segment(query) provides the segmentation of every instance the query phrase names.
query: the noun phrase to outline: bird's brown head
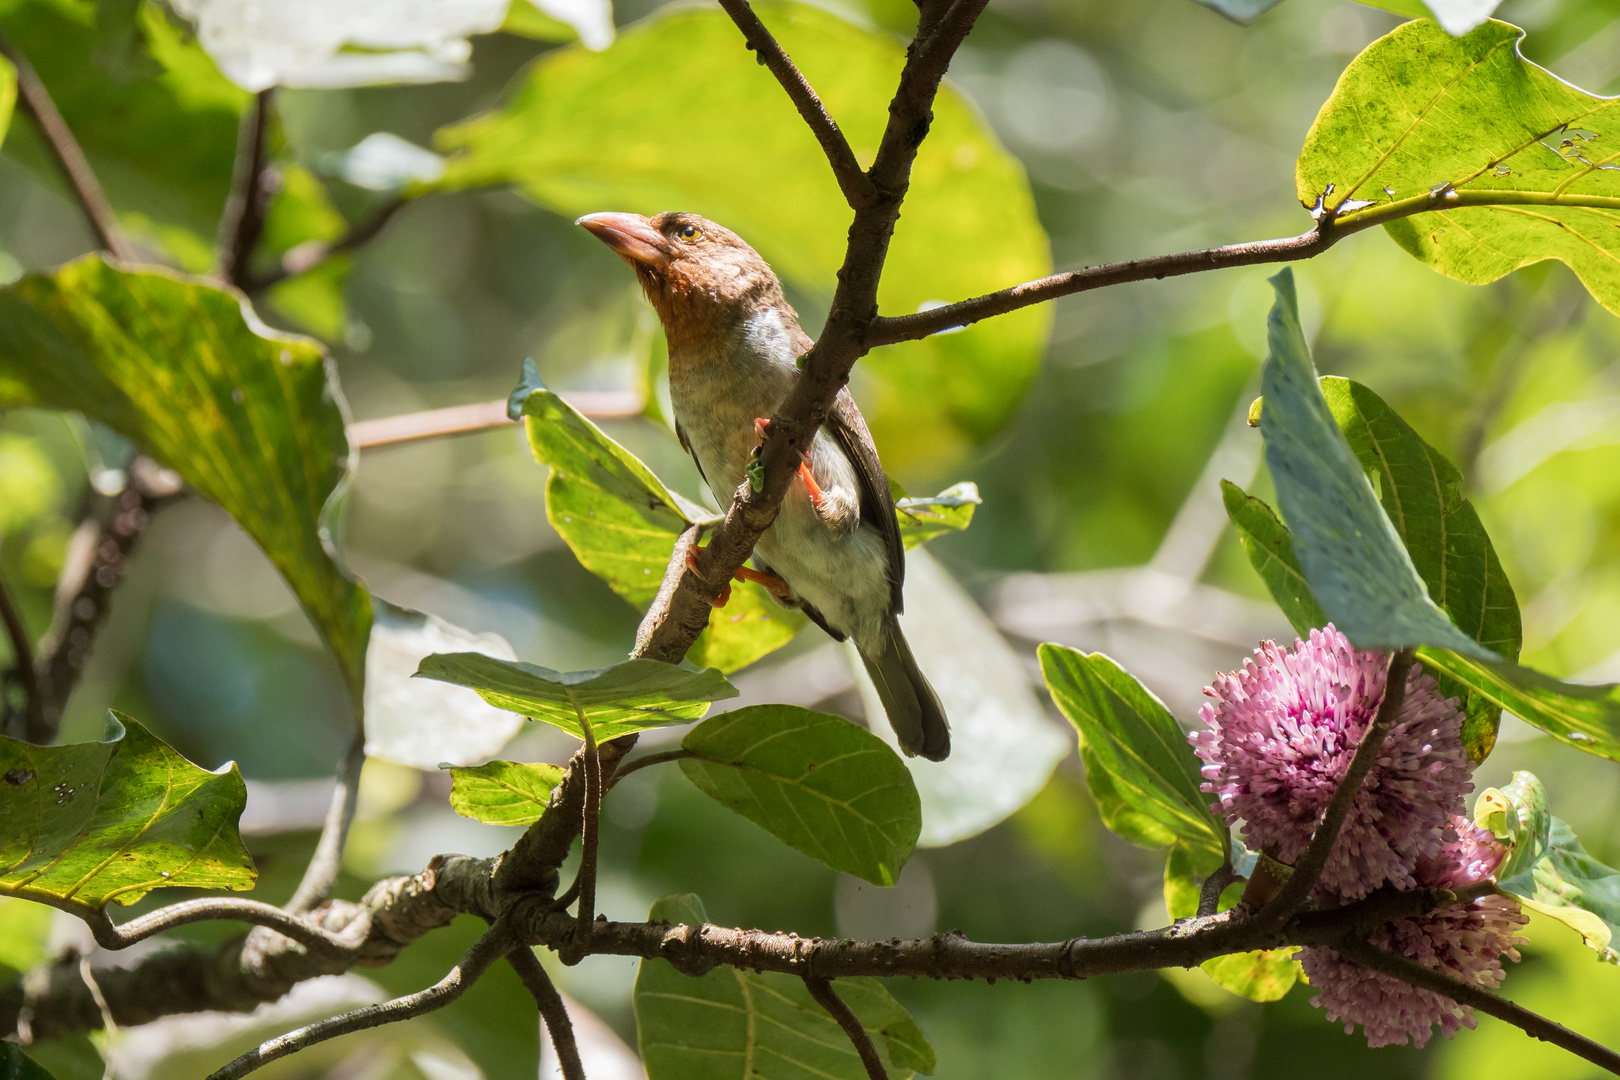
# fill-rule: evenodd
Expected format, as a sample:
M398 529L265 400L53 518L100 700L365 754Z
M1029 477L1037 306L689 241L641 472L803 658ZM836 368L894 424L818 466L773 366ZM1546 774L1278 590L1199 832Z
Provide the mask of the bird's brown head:
M729 332L762 309L775 306L791 318L793 314L784 299L778 279L767 263L737 234L697 214L669 211L649 217L628 213L604 212L587 215L577 220L632 267L662 321L673 352L728 338Z

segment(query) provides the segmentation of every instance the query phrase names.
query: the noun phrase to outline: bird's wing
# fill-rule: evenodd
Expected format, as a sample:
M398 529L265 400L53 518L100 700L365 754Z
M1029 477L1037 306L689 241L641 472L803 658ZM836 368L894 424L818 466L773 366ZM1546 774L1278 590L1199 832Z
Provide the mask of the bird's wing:
M688 438L677 420L674 426L680 445L688 454L696 465L702 479L707 485L707 479L703 472L702 465L692 448Z
M902 588L904 577L904 549L892 496L874 442L860 412L847 388L840 391L824 423L856 470L861 490L860 509L862 520L876 525L883 533L889 557L892 612L898 614L902 609Z

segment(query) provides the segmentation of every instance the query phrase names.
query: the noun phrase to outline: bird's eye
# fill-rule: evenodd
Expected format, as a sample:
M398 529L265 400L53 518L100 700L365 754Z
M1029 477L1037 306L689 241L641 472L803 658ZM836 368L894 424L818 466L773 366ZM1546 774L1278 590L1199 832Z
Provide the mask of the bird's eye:
M701 238L703 234L701 229L691 224L684 224L677 228L676 233L677 237L682 241L690 243L695 242Z

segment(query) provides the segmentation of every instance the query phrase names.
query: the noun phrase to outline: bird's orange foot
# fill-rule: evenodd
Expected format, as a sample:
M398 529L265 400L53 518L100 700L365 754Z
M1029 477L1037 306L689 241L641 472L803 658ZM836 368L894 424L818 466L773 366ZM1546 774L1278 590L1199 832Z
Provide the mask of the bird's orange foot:
M756 418L754 421L754 428L756 435L756 446L763 442L766 432L772 421L768 418Z
M808 458L802 461L797 473L798 477L805 487L813 506L819 511L822 507L824 494L812 475Z
M687 552L685 558L685 565L688 570L701 580L705 580L697 567L697 556L701 548L694 544ZM728 581L719 596L709 601L712 607L719 608L725 607L731 598L731 586Z
M791 589L783 579L776 575L754 570L748 567L742 567L737 570L734 576L738 580L755 582L769 591L779 600L788 600L791 596Z

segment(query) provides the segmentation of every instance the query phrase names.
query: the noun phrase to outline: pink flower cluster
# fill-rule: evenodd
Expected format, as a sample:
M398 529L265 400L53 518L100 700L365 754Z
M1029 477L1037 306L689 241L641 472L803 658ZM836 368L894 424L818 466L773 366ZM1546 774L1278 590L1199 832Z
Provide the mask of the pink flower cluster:
M1387 654L1357 650L1330 624L1288 650L1265 642L1240 671L1222 675L1205 692L1212 700L1199 711L1206 728L1188 736L1204 765L1202 790L1218 797L1211 809L1240 828L1247 845L1293 864L1302 854L1383 699ZM1463 887L1493 874L1504 853L1494 839L1462 815L1473 766L1461 742L1462 714L1455 699L1440 698L1434 678L1413 665L1399 714L1344 823L1315 890L1328 903L1358 900L1382 887ZM1363 967L1326 948L1306 948L1299 956L1328 1019L1362 1024L1371 1046L1427 1042L1436 1023L1449 1038L1460 1026L1474 1026L1469 1008ZM1494 895L1385 925L1370 937L1372 943L1469 982L1496 987L1503 977L1500 956L1518 959L1516 929L1526 921L1515 901Z

